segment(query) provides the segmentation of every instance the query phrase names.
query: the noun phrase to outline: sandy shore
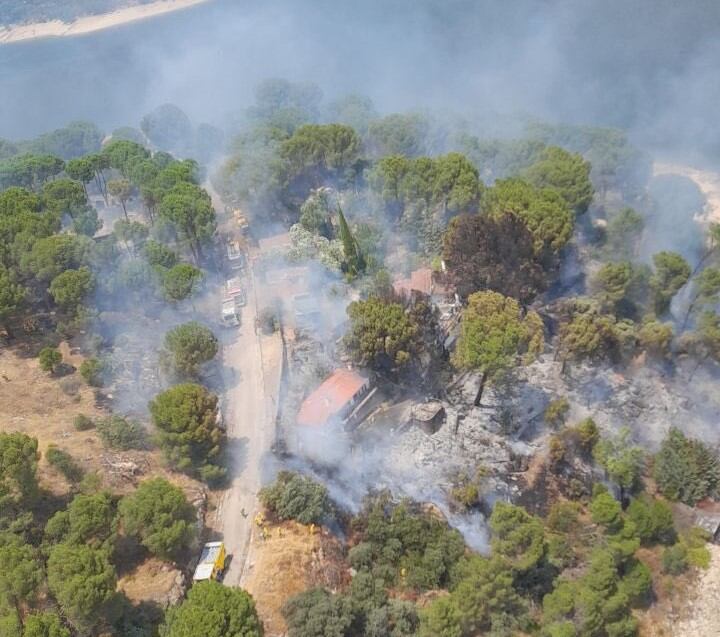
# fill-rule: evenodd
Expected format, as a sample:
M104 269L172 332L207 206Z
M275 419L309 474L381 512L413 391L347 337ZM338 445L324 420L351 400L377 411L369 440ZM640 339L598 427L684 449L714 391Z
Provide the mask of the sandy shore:
M71 23L66 23L59 20L7 27L0 27L0 44L4 44L43 38L72 36L86 34L153 17L183 9L209 1L210 0L158 0L149 4L126 7L110 13L81 17Z

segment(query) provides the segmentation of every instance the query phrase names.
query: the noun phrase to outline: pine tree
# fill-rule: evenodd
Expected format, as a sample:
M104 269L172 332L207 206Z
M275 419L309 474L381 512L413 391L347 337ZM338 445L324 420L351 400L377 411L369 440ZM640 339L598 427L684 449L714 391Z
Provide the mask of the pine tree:
M342 242L345 261L343 265L343 270L348 274L352 276L356 276L365 270L366 264L358 243L352 234L345 218L341 208L338 206L338 214L340 238Z

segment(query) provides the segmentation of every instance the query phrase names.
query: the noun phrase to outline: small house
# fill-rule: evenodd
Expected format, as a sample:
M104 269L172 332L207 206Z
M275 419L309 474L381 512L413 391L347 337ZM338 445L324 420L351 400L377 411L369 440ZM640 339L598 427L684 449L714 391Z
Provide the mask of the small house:
M301 427L323 427L330 424L344 424L357 407L368 395L371 389L369 379L351 370L343 369L337 369L322 382L303 402L297 414L296 423Z

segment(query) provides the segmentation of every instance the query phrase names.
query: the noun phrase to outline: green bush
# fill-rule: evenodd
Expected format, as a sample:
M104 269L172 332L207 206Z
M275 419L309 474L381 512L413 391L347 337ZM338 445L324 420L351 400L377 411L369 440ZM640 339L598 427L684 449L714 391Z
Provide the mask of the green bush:
M673 500L679 500L691 506L703 498L716 496L720 488L720 461L716 453L701 441L688 438L678 429L674 428L669 431L654 461L654 476L663 495Z
M177 558L193 544L196 530L196 511L188 502L182 490L161 478L154 478L141 483L136 491L122 499L119 505L119 510L125 532L129 535L134 536L153 554L163 559Z
M39 353L38 359L41 369L46 372L53 373L57 367L62 361L62 355L58 350L52 347L44 347Z
M570 408L570 404L566 398L562 397L550 402L544 412L544 420L549 425L556 428L562 426L565 422L568 413Z
M686 571L689 566L688 557L688 552L687 547L681 542L665 549L662 555L662 566L664 572L670 575L678 575Z
M82 478L84 474L83 470L69 453L50 444L46 453L46 458L50 464L64 475L70 482L75 483L79 482Z
M274 483L261 489L259 496L262 503L271 513L281 520L294 519L303 524L320 523L333 516L334 510L326 488L320 484L307 477L287 471L279 473Z
M651 544L657 542L668 544L674 542L676 534L674 529L672 512L670 508L665 502L647 497L633 499L627 509L626 515L636 526L639 538L645 544Z
M76 415L73 422L74 428L78 431L86 431L92 429L95 425L94 421L86 415L80 413Z
M130 420L117 415L113 415L106 418L99 420L96 424L97 431L105 445L110 448L118 450L143 449L146 445L146 436L145 431L141 424L135 421Z
M87 384L93 387L102 387L104 383L104 379L103 377L105 369L103 364L98 358L87 358L81 364L79 370L80 374Z

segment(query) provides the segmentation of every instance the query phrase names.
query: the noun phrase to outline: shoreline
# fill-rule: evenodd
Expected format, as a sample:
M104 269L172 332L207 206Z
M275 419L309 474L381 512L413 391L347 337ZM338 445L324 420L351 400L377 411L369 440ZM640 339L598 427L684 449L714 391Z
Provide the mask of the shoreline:
M81 17L70 23L66 23L58 20L5 27L0 25L0 45L49 38L68 37L92 33L186 9L210 1L208 0L157 0L148 4L125 7L109 13L85 16Z

